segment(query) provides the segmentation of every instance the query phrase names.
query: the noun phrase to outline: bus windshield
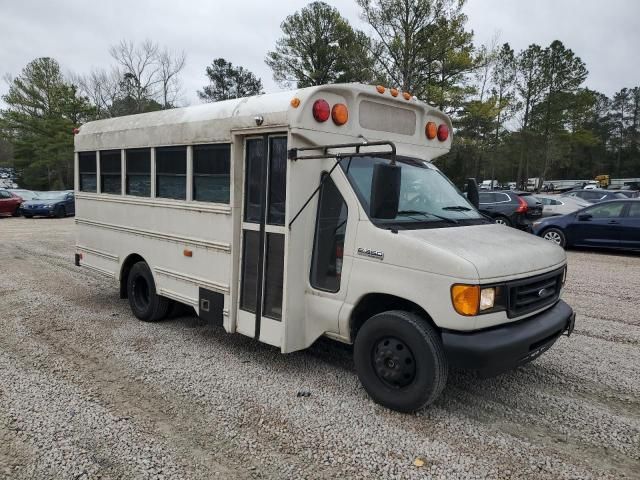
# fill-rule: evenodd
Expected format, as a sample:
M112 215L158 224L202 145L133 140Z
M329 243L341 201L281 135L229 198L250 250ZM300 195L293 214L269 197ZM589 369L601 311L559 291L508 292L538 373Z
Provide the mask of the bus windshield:
M382 227L417 228L438 228L463 225L490 223L460 192L442 173L427 162L407 157L398 157L396 163L401 169L401 183L398 215L393 219L372 219L372 221ZM365 157L345 157L340 164L356 193L366 213L370 216L370 201L373 172L375 163L389 163L389 158L363 156Z

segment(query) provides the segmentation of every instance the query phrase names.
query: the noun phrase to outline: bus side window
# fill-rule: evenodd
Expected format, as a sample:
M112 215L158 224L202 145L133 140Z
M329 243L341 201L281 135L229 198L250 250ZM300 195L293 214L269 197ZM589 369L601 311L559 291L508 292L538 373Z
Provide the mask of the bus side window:
M347 219L348 215L347 206L331 177L325 178L320 191L316 223L310 283L313 287L323 291L336 292L340 289L341 272Z
M79 167L79 191L90 192L94 193L97 191L96 158L96 152L80 152L78 157Z
M150 197L151 193L151 152L149 148L142 148L140 149L130 149L126 150L126 194L135 196Z
M210 145L195 145L193 148L193 200L207 202L215 202L228 204L230 201L230 144L212 144Z

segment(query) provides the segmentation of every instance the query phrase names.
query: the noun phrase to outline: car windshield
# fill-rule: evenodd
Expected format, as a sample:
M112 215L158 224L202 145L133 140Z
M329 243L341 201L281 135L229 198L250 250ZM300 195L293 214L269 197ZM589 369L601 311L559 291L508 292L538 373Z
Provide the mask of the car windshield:
M34 199L35 200L61 200L65 198L67 194L66 192L39 192Z
M398 215L393 219L371 219L377 224L384 226L400 226L404 228L442 227L469 224L489 223L487 219L477 211L452 183L437 169L427 162L407 157L398 157L397 164L401 169L401 183ZM372 181L374 165L378 163L388 163L390 159L377 157L363 156L365 157L346 157L341 162L341 167L346 174L364 209L369 214Z

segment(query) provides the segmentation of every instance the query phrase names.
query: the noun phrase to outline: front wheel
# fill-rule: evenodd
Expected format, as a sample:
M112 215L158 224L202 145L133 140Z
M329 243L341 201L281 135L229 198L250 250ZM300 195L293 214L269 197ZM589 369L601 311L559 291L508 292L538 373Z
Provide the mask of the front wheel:
M166 317L170 303L168 299L157 294L154 280L150 269L146 262L141 261L133 265L129 273L127 280L127 290L129 302L132 310L134 314L138 319L151 322L158 321Z
M359 379L367 392L376 402L389 408L403 412L412 412L432 403L441 393L446 383L448 372L448 365L439 335L424 319L415 314L403 311L389 311L374 316L367 320L357 334L354 346L354 362Z
M495 218L494 222L497 224L504 225L509 227L512 226L511 222L507 217L503 216L499 216Z
M543 232L542 237L547 240L552 242L564 248L566 247L566 237L563 231L557 228L551 228Z
M65 218L66 216L66 210L64 206L61 206L55 209L54 215L58 218Z
M13 217L19 217L21 214L21 210L19 206L18 206L12 214Z

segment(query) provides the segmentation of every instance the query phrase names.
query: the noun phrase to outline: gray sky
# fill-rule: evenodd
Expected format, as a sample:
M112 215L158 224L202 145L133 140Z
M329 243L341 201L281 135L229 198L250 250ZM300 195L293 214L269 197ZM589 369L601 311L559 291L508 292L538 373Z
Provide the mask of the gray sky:
M222 1L218 0L112 0L100 3L83 0L0 0L0 78L7 74L16 75L31 60L42 55L56 58L67 72L84 73L94 67L107 67L112 63L107 47L124 38L136 41L148 38L174 49L184 50L187 55L187 65L182 76L184 104L198 103L195 91L206 83L204 70L213 58L221 57L248 68L261 77L267 92L278 90L264 61L266 53L280 36L280 22L289 14L309 3L305 0L274 0L270 2L251 0ZM507 42L517 51L534 42L546 47L553 39L559 39L585 61L590 72L586 85L609 95L622 88L640 85L640 0L468 0L465 10L469 18L468 27L474 31L476 44L488 43L497 35L500 43ZM326 0L337 7L354 26L366 29L359 18L359 9L353 0ZM7 83L0 80L0 93L7 93Z

